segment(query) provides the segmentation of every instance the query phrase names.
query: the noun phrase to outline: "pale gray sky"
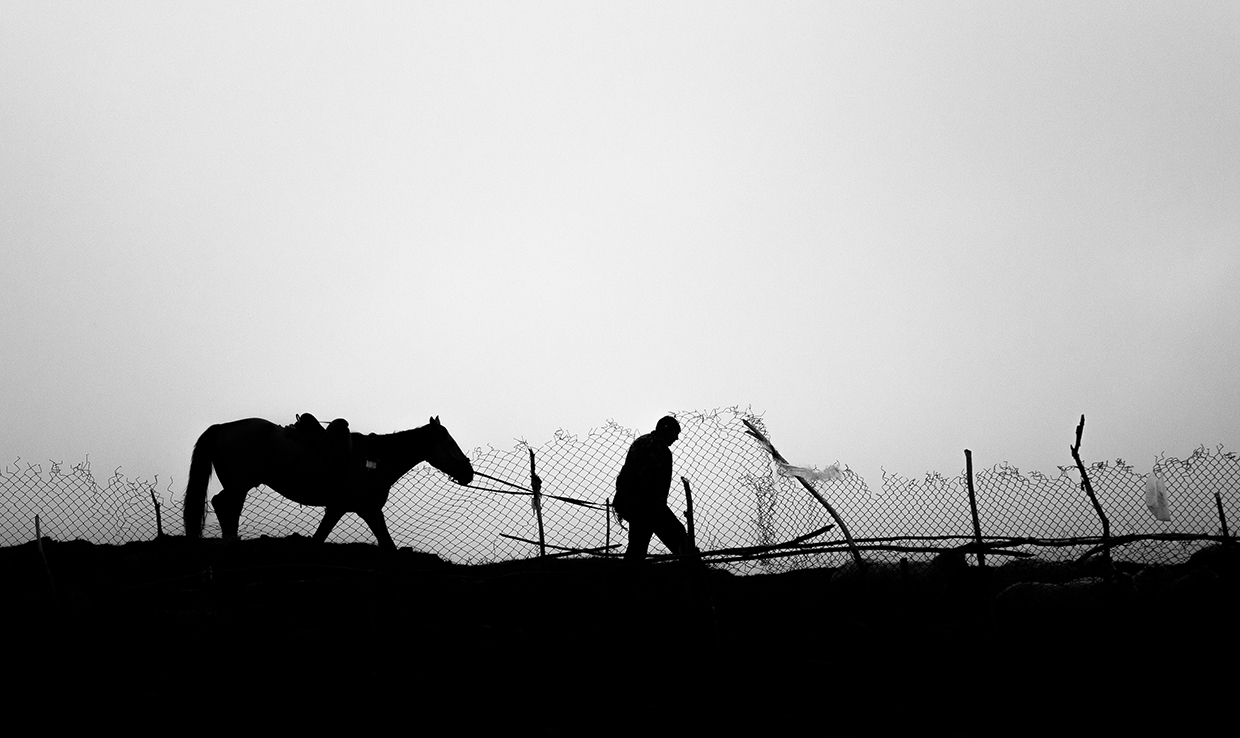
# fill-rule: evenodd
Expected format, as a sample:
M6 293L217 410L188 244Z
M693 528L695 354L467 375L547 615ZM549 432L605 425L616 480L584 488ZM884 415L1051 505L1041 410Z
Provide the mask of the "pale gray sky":
M242 417L345 416L359 432L398 431L438 414L465 448L547 442L558 427L582 435L610 418L644 432L666 411L745 405L764 415L776 446L795 464L846 463L879 487L879 465L908 475L961 469L966 446L982 467L1006 460L1026 470L1065 464L1078 415L1088 415L1084 456L1151 466L1156 453L1184 456L1199 444L1240 446L1240 5L1232 2L672 3L65 3L0 1L0 462L56 460L183 482L193 441L208 424Z

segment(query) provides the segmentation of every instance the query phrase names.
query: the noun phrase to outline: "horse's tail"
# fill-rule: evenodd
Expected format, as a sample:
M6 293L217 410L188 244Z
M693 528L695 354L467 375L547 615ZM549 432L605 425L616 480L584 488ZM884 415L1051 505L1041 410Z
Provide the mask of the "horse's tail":
M197 538L201 536L204 520L206 494L212 471L212 449L218 425L212 425L200 436L193 449L183 508L185 528L185 535L189 538Z

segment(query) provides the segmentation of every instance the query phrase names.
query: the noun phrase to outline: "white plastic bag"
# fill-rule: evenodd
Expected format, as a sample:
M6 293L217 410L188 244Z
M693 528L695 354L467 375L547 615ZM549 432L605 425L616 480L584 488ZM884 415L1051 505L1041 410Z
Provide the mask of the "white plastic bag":
M804 467L799 467L777 462L778 471L782 476L801 477L818 481L828 482L843 478L843 474L839 467L838 462L822 470Z
M1145 489L1145 502L1153 515L1157 520L1166 522L1171 520L1168 507L1165 484L1156 471L1152 471L1147 478Z

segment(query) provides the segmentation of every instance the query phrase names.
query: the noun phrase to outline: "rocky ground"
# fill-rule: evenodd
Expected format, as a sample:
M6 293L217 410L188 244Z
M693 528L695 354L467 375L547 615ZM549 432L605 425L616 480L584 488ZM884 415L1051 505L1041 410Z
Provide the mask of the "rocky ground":
M317 720L319 715L397 716L408 729L471 725L537 729L559 724L579 732L611 732L633 716L693 728L752 726L851 734L1106 733L1117 727L1185 726L1221 716L1233 725L1240 559L1230 547L1209 548L1179 567L1126 567L1113 578L1098 564L1010 564L979 569L950 558L935 564L877 565L745 577L663 563L629 574L613 560L533 560L460 567L408 549L387 557L369 544L316 544L296 536L231 543L170 538L115 546L50 541L0 549L9 709L58 718L204 720L223 724L250 719Z

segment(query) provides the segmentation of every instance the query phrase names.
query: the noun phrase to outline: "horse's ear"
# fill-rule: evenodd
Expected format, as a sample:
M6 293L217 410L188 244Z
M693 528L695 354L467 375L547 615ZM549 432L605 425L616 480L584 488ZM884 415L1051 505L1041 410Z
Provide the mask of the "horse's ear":
M440 422L438 416L435 416L430 418L430 424L433 425L440 425Z

